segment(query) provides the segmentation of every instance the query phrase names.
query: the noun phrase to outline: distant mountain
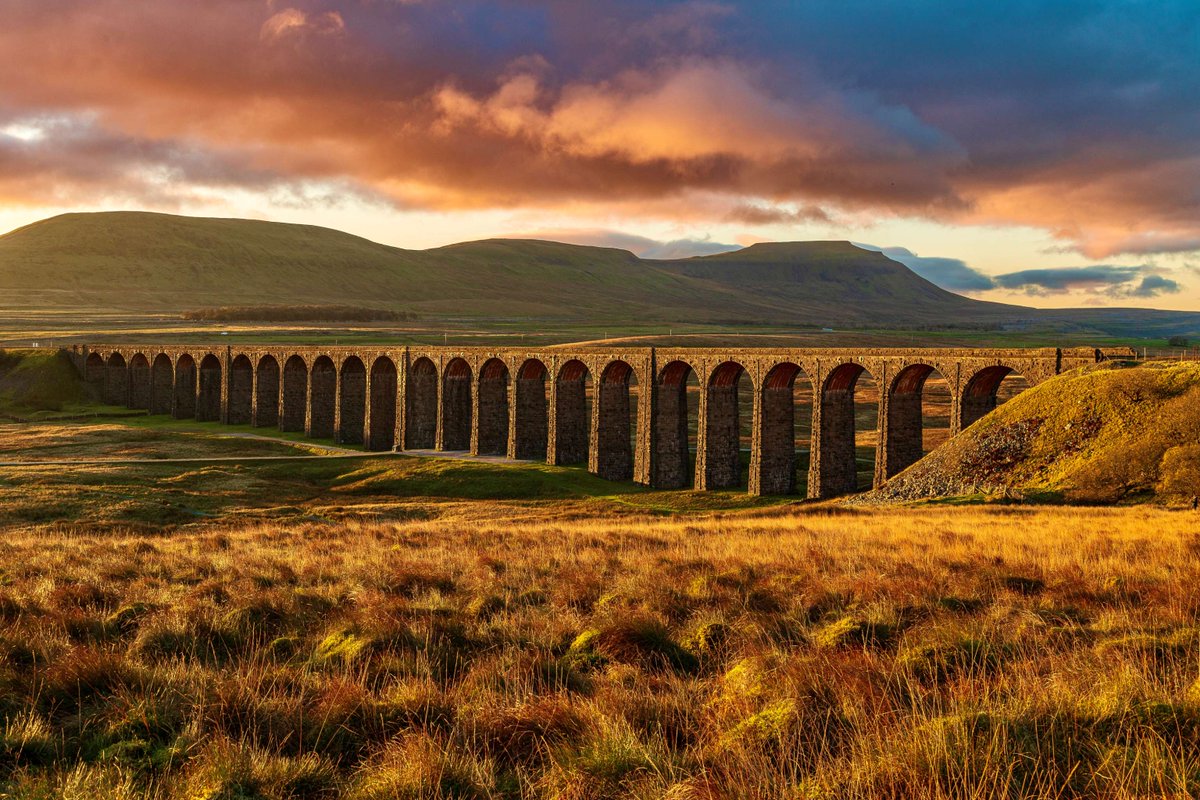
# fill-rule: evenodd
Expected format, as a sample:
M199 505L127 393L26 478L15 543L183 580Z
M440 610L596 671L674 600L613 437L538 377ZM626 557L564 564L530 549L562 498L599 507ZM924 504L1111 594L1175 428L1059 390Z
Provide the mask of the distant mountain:
M623 250L532 240L485 240L420 251L395 248L327 228L250 220L198 218L141 212L67 213L0 235L0 307L175 312L213 306L271 304L358 304L437 315L477 318L535 318L613 323L676 322L766 323L816 327L1043 326L1132 333L1145 328L1157 334L1200 331L1200 315L1123 309L1098 309L1050 312L974 300L945 291L883 255L845 242L762 243L737 251L687 259L648 260Z

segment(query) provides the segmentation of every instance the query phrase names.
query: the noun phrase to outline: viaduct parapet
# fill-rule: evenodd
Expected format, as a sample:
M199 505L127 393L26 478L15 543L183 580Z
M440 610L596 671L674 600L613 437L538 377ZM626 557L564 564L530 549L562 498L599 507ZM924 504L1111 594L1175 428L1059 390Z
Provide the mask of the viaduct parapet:
M460 451L542 461L554 465L584 464L597 476L665 488L725 489L741 486L741 415L750 414L748 491L755 494L787 494L796 492L795 383L807 379L812 391L807 495L818 499L856 491L854 397L860 375L869 374L880 389L874 483L878 485L922 456L923 389L930 374L940 373L950 391L950 433L954 436L994 408L1002 379L1017 372L1032 386L1068 369L1114 357L1133 358L1129 349L790 349L608 348L302 347L276 345L230 346L121 344L76 346L71 353L82 374L112 403L195 420L272 427L382 451ZM689 405L696 406L694 467L690 448ZM750 386L751 403L738 394Z

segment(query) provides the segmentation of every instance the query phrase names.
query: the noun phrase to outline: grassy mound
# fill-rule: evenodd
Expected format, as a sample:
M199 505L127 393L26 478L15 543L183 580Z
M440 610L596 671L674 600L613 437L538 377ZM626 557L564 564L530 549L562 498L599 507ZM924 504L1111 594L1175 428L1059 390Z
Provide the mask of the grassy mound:
M15 413L35 411L60 411L65 407L86 402L90 399L88 389L65 352L45 350L0 350L0 411Z
M1134 366L1115 364L1097 365L1061 375L1020 395L864 499L876 501L912 500L970 495L997 495L1076 502L1130 502L1157 498L1169 502L1185 502L1200 494L1200 364L1183 363Z

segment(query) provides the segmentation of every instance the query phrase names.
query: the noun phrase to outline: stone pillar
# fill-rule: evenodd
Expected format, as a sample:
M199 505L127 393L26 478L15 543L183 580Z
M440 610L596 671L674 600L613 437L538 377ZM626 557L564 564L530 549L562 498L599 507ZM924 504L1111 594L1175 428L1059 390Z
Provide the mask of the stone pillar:
M228 383L228 404L227 423L233 425L240 425L251 424L254 419L255 393L255 370L248 360L243 361L243 366L238 366L238 360L234 360L230 365Z
M175 367L174 397L172 409L173 416L177 419L193 419L196 415L197 383L197 370L195 361L188 356L185 362L182 355L177 361Z
M130 373L131 392L130 393L130 408L150 410L152 401L152 394L151 371L148 360L142 363L131 362Z
M703 423L705 432L704 441L705 458L703 472L697 476L701 479L696 488L703 490L723 489L738 486L740 481L740 464L739 417L737 383L727 386L705 386L701 389L705 414Z
M589 445L591 444L592 431L599 405L594 403L590 419L587 413L585 377L576 379L558 380L553 388L554 396L555 447L553 464L560 465L590 463Z
M507 369L502 370L493 364L486 365L482 372L474 402L474 411L473 416L476 421L472 439L472 453L483 455L506 455L508 450L509 428L509 377Z
M631 408L629 386L625 380L606 380L602 377L596 384L596 400L593 405L592 426L589 447L589 467L591 472L603 478L619 481L630 481L634 475L633 452L631 439L630 412Z
M174 406L174 368L169 359L161 360L157 356L151 364L151 414L172 415Z
M219 421L223 424L229 424L230 382L232 378L232 360L231 347L227 345L222 365L222 373Z
M812 443L809 467L809 498L830 498L857 491L858 485L857 465L854 461L854 387L857 377L848 382L848 387L830 387L829 372L818 372L819 383L824 389L815 391L812 409Z
M368 377L365 365L358 359L351 360L347 359L342 364L340 372L337 425L337 440L342 443L363 444L367 413Z
M443 449L442 442L443 435L442 426L442 383L439 379L436 367L428 370L417 371L418 367L429 362L419 361L407 377L406 391L407 416L405 449Z
M254 407L252 425L256 427L277 427L280 422L279 414L281 393L280 368L278 363L273 357L254 366Z
M122 357L116 355L116 358L111 357L105 368L104 398L106 403L112 405L128 406L130 402L130 373L129 368ZM113 363L115 359L120 359L118 363Z
M337 408L338 374L336 368L328 358L322 357L314 361L309 382L309 411L306 422L306 435L312 438L332 439L335 431Z
M293 362L289 360L283 364L281 382L279 424L281 430L285 432L300 432L306 430L308 399L308 375L307 368L302 361Z
M657 395L654 413L653 474L651 485L664 489L678 489L686 487L689 481L690 456L687 405L687 386L686 377L674 383L656 383L654 388Z
M546 460L548 456L548 443L549 429L546 390L546 375L538 377L518 377L513 383L511 419L511 440L509 454L512 458L528 460Z
M390 368L377 362L366 373L366 393L368 402L364 427L366 432L365 441L366 449L374 451L390 451L398 440L396 430L398 401L398 373L394 366Z
M923 454L923 387L919 387L914 391L893 391L889 396L881 394L879 451L876 460L875 486L879 486L885 481L920 460Z
M755 427L756 441L752 442L752 452L749 490L751 494L764 495L791 494L796 492L796 464L794 388L790 386L767 387L755 395L759 408Z
M635 483L648 486L651 482L654 466L653 437L653 420L657 410L657 393L655 389L656 359L654 348L650 348L649 358L643 363L641 373L643 380L638 384L636 437L633 456L633 479Z
M442 388L439 406L439 449L449 451L470 450L473 436L472 414L475 401L470 373L459 376L446 375L441 384Z

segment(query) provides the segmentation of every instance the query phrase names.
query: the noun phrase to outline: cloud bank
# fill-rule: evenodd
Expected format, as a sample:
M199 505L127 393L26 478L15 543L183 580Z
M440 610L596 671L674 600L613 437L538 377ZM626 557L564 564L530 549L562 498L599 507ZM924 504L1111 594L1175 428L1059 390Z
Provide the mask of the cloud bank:
M1200 249L1200 65L1195 53L1200 19L1191 0L1164 0L1152 8L1113 0L1088 3L994 2L908 3L856 0L840 3L469 0L461 3L307 0L183 2L179 0L7 0L0 32L0 71L0 204L79 203L114 196L161 207L199 193L241 188L304 197L349 193L394 207L447 210L496 208L595 209L667 219L725 221L754 225L902 216L951 223L1035 226L1091 258ZM969 268L945 260L922 267L969 291L979 287ZM1159 278L1135 284L1132 295L1173 290ZM1035 291L1058 291L1054 277L1017 284Z

